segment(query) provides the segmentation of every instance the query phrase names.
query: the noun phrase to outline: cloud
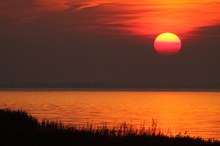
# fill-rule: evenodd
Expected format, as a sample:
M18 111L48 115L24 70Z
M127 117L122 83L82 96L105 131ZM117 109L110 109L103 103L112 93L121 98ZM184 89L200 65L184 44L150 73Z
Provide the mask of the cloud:
M94 7L100 5L97 3L93 3L91 4L85 4L76 8L74 11L78 11L88 8Z
M116 29L124 30L125 32L129 32L133 35L143 35L154 36L162 32L166 31L173 32L179 34L183 34L191 32L195 28L208 26L215 25L219 23L220 13L218 13L218 8L220 7L220 3L216 0L210 1L206 0L201 2L197 1L192 2L188 0L175 1L161 1L143 0L136 2L128 0L86 0L82 1L76 0L24 0L18 2L14 0L12 1L5 1L1 0L2 4L1 6L2 10L0 13L1 16L8 16L14 19L16 23L29 23L35 20L34 18L44 17L49 14L54 13L60 13L62 16L64 11L68 11L67 15L62 17L68 17L74 21L82 24L80 25L85 27L82 29L87 29L86 26L96 28L103 26L107 29L109 25L109 29L115 28ZM76 17L78 14L80 18ZM125 27L118 27L120 26L127 26Z

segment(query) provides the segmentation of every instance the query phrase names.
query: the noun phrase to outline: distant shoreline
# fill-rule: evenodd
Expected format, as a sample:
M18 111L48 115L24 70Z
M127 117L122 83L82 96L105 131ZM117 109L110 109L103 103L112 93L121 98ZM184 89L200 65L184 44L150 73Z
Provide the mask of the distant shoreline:
M104 91L102 92L117 92L117 91L121 92L125 91L126 92L220 92L220 89L199 89L179 88L166 88L162 89L148 88L0 88L0 91L77 91L94 92L92 91L96 92L100 91L100 92Z

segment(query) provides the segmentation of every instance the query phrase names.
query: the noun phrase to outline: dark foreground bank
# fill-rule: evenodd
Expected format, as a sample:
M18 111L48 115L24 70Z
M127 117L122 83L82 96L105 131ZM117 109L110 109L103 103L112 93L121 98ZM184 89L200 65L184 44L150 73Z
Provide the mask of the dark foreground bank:
M144 129L137 131L133 129L125 124L122 124L119 128L115 128L109 129L104 126L101 128L93 128L91 124L84 127L79 128L69 127L65 126L61 123L44 121L40 122L35 118L22 111L0 110L0 145L3 146L21 145L24 146L220 146L220 142L212 140L206 140L199 138L194 138L186 136L181 136L179 135L171 137L165 135L161 133L156 133L156 130L154 126L146 130Z

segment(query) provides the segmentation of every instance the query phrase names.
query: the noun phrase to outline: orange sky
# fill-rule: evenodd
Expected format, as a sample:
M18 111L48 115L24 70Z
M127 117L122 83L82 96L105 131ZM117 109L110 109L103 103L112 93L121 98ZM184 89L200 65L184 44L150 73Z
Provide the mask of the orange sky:
M196 0L193 1L189 0L181 0L177 1L167 0L168 1L160 0L141 0L137 1L125 0L86 0L82 1L78 0L34 0L28 4L25 0L22 5L20 1L16 6L16 2L13 7L9 5L9 2L3 2L3 10L0 14L6 15L17 18L18 23L26 22L30 22L36 18L41 14L71 10L76 11L73 13L81 13L78 11L88 11L86 15L90 15L93 21L96 20L96 24L107 25L111 28L116 25L121 25L124 27L114 27L114 29L118 29L127 31L134 35L149 35L154 37L158 34L164 32L173 32L179 34L186 34L192 31L197 28L208 26L216 25L220 24L220 15L219 11L220 3L218 0L202 0L204 1ZM100 26L93 26L94 28L98 28ZM90 23L90 20L87 20L87 23Z
M56 81L63 82L67 81L86 82L100 82L147 83L156 84L160 82L173 84L178 83L179 85L185 83L197 84L202 83L214 83L220 81L220 68L218 68L219 56L219 48L220 4L219 0L205 0L201 1L197 0L137 0L54 0L0 0L0 30L1 34L0 66L3 70L0 74L1 82L28 81ZM183 45L179 54L164 61L164 58L158 55L154 49L154 40L157 35L164 32L171 32L177 34L181 40ZM163 68L167 69L163 76L158 75L160 72L164 72ZM168 60L172 58L177 60Z

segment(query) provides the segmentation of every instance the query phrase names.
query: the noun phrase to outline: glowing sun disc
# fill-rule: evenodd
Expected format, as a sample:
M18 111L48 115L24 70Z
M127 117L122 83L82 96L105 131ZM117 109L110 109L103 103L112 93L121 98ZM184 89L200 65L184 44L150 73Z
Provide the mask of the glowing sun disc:
M157 53L161 54L162 55L173 55L177 53L181 50L181 42L180 38L176 35L172 33L166 32L167 33L163 33L157 36L154 42L154 47Z

